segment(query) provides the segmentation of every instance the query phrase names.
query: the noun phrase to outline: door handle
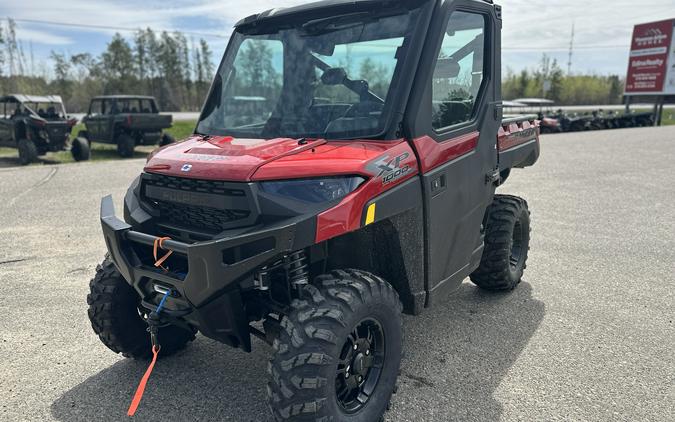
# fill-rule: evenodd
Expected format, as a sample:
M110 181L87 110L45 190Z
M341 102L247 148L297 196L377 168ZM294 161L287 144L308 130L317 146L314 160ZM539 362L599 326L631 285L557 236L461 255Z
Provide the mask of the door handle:
M432 180L430 184L430 190L432 195L434 196L439 194L446 189L446 179L445 174L442 175Z

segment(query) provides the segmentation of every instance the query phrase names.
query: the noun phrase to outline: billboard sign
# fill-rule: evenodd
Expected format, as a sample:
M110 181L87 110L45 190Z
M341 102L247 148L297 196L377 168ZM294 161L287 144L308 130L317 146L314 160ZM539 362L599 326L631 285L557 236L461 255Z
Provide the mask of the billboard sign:
M633 32L625 90L625 95L654 95L675 94L675 19L636 25Z

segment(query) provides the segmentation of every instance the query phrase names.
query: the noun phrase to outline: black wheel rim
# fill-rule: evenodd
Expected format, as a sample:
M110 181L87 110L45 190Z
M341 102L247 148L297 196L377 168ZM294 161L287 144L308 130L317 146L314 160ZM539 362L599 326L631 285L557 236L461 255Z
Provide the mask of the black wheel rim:
M385 355L384 333L381 324L373 318L367 318L358 323L354 329L349 335L341 350L335 382L337 401L344 411L348 413L355 413L363 408L375 391L384 365Z
M512 236L512 240L510 258L510 265L512 270L517 270L521 262L523 256L524 238L524 232L521 224L518 220L515 224Z

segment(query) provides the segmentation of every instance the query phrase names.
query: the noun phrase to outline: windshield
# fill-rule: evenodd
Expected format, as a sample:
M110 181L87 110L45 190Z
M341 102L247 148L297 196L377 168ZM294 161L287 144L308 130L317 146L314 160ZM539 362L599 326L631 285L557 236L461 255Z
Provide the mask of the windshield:
M406 42L412 33L417 16L417 11L408 11L403 14L377 17L374 13L360 13L315 20L270 33L250 35L237 31L216 76L210 95L205 105L196 131L201 134L270 139L282 137L310 137L336 139L375 136L383 132L405 53Z
M60 120L66 118L66 114L65 109L62 103L54 102L28 102L24 104L24 105L31 110L40 117L49 120Z

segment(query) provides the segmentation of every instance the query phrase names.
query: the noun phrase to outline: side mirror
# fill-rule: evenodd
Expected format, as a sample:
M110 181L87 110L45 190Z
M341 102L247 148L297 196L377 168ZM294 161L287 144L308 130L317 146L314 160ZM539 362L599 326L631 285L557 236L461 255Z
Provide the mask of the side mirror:
M220 74L216 74L212 89L208 98L201 113L200 119L203 119L211 115L215 109L221 105L221 99L223 87L223 83L222 78ZM233 80L234 76L233 73L230 77L230 82L234 81ZM232 72L236 71L233 68Z
M330 68L325 70L321 76L321 82L325 85L340 85L344 83L347 78L347 74L343 68Z
M459 64L455 60L451 58L439 58L435 67L434 72L433 79L449 79L456 78L459 74L461 69Z

